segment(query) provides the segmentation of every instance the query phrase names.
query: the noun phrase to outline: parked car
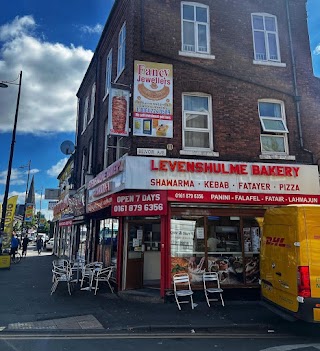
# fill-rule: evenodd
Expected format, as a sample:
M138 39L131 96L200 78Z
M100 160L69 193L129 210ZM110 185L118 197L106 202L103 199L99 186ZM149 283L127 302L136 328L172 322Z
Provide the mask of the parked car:
M53 250L54 242L54 238L53 238L49 239L49 240L46 244L46 250Z

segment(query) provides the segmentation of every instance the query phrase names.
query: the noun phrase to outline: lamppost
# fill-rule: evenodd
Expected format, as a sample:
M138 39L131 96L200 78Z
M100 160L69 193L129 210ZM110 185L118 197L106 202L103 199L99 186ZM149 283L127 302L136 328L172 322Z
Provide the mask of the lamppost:
M30 176L30 171L31 161L30 159L28 163L29 164L18 167L21 169L28 168L27 177L27 182L25 194L24 208L23 212L23 216L21 228L21 238L22 240L22 235L24 235L24 224L25 220L26 208L28 193L29 180Z
M4 195L2 209L2 213L0 226L0 230L3 231L5 226L5 221L7 205L9 191L11 174L12 170L12 166L14 151L15 142L18 117L19 106L21 89L22 75L22 70L19 75L19 83L15 83L15 81L10 82L8 81L4 81L0 82L0 87L3 88L7 88L9 83L10 84L17 85L19 86L17 98L15 115L13 128L12 135L11 145L9 157L7 175Z

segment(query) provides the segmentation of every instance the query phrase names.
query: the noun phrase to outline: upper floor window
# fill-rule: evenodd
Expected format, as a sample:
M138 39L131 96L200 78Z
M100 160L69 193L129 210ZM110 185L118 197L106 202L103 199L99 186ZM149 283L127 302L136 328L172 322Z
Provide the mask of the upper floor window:
M85 175L87 170L86 163L86 152L84 149L82 153L81 170L81 187L84 183L85 185Z
M270 61L279 62L281 61L280 56L279 43L277 23L277 20L275 16L267 14L251 14L252 22L252 26L254 46L254 55L256 61Z
M93 83L91 91L90 106L90 117L89 121L91 121L94 117L95 102L96 88L96 83Z
M281 154L288 154L288 131L286 123L284 104L282 101L272 100L260 100L258 103L259 116L262 129L262 133L260 137L261 143L261 149L262 153Z
M83 126L82 130L83 132L86 128L88 123L88 114L89 102L89 98L88 95L85 99L83 113L83 123L82 128Z
M202 94L183 94L183 149L191 150L208 151L213 150L212 116L211 101L211 96Z
M106 66L106 74L105 91L105 96L108 95L111 87L112 75L112 51L111 49L107 57Z
M108 165L108 149L109 151L108 144L108 119L105 123L105 127L104 127L105 132L104 149L104 170Z
M88 152L88 165L87 172L88 174L92 174L92 170L93 156L93 143L92 138L89 143Z
M208 6L196 3L190 2L182 2L181 6L182 38L182 52L189 52L207 54L210 52L210 46L209 48L210 39L209 10Z
M118 53L117 72L117 76L119 76L124 69L125 65L125 61L126 41L126 24L125 22L120 31L118 39Z

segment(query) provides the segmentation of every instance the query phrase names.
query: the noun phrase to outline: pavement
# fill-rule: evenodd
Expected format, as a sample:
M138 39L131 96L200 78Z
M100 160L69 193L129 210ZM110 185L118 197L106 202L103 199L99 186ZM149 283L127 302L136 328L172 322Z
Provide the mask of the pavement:
M187 331L192 332L196 330L231 330L242 328L267 332L273 332L286 325L284 321L261 305L258 298L249 301L245 299L245 295L240 296L225 294L225 308L219 303L214 303L209 309L200 291L195 296L196 308L192 310L190 304L182 304L182 311L179 311L173 299L165 303L154 303L133 294L112 294L107 287L100 289L95 297L94 291L81 291L77 285L70 297L65 284L61 283L54 294L50 296L50 291L52 284L52 260L57 258L50 252L44 252L39 256L32 245L28 251L28 256L22 259L20 263L11 265L10 269L0 269L0 330L12 331L33 330L53 330L57 331L66 330L91 330L103 332L140 331Z

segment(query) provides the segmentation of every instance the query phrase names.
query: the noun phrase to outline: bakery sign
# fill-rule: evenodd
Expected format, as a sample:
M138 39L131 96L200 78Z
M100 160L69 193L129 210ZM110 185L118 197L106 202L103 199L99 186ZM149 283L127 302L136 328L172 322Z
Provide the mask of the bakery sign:
M312 165L232 162L173 159L157 157L138 157L128 156L126 160L126 170L127 174L126 181L126 189L168 190L168 201L186 202L233 203L266 204L286 204L305 203L320 204L320 192L318 172L317 166Z
M129 132L129 105L130 93L128 90L124 90L113 88L112 87L109 96L109 100L108 123L108 131L109 135L124 136L128 136Z
M133 115L133 135L138 136L162 137L173 138L173 66L169 64L158 63L154 62L135 61L134 66L134 92Z

